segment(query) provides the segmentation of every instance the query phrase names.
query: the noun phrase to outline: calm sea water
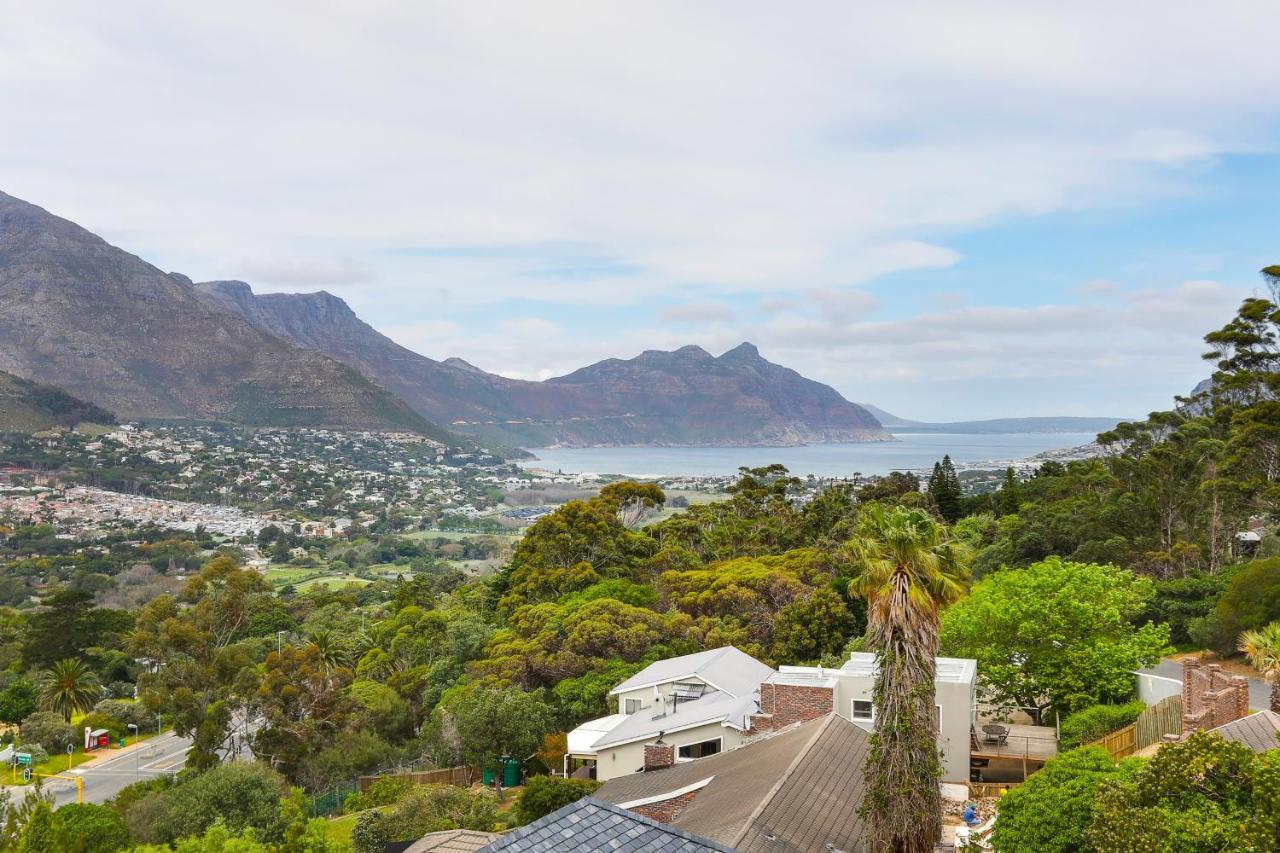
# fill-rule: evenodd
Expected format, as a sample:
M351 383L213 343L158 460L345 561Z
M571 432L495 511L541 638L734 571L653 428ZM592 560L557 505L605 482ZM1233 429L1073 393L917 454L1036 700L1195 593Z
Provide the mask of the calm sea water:
M929 468L946 453L957 463L1005 462L1025 458L1047 450L1068 448L1086 444L1096 437L1091 433L1027 433L1021 434L898 434L896 442L821 444L796 447L698 447L531 449L537 459L522 462L526 466L570 473L591 473L645 476L719 475L735 473L739 466L760 466L781 462L795 475L844 476L855 474L882 474L890 471Z

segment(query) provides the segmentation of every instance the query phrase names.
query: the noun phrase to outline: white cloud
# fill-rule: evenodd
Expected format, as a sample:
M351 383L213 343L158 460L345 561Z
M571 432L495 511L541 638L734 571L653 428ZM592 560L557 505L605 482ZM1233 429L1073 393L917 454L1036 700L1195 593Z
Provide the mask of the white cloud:
M1110 293L1085 288L1091 307L986 297L978 284L962 305L921 295L924 315L902 317L880 275L958 265L957 234L1026 216L1184 197L1192 174L1226 153L1271 150L1280 78L1272 44L1280 7L1262 0L1210 4L1173 0L1159 9L1091 0L1063 5L1011 2L810 3L799 15L760 0L623 5L574 2L394 4L135 3L125 15L110 3L0 1L0 112L4 189L68 216L158 264L202 279L244 277L261 289L331 287L371 321L434 358L457 354L488 368L534 376L571 369L594 358L689 342L688 330L598 323L588 310L665 305L663 320L719 323L701 344L729 346L744 338L773 346L777 357L856 393L863 382L914 382L936 396L941 376L972 383L1025 374L1028 383L1105 364L1138 367L1172 386L1190 371L1167 367L1172 339L1185 359L1222 295L1196 285L1146 292L1176 266L1126 279L1126 269L1100 272L1127 284ZM517 322L531 304L559 321ZM1130 342L1124 323L1147 330ZM738 300L758 310L721 311Z
M658 318L664 322L696 324L718 322L728 322L735 319L736 313L732 307L726 303L720 302L698 302L664 307L658 310Z

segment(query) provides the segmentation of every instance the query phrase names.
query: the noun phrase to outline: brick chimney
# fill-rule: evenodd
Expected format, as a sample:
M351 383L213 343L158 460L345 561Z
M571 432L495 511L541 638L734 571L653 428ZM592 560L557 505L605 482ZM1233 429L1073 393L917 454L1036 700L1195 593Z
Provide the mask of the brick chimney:
M834 711L834 688L830 685L813 684L777 683L767 681L760 685L760 713L751 715L752 730L767 731L826 716Z
M646 772L672 766L675 762L676 746L663 742L662 737L663 733L659 733L658 739L654 743L646 744L644 748L644 768Z
M1242 676L1227 674L1216 664L1201 665L1199 661L1192 659L1184 659L1182 696L1183 708L1183 736L1196 731L1209 730L1249 715L1248 680Z

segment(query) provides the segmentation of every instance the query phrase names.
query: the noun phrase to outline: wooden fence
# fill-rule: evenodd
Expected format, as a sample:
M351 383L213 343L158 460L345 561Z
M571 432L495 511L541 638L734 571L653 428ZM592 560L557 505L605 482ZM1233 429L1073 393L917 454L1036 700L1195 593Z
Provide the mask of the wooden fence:
M1148 746L1162 740L1165 734L1173 734L1181 732L1181 695L1167 697L1156 704L1145 709L1134 723L1095 741L1090 744L1103 747L1116 759L1127 757Z
M394 778L406 780L415 785L446 784L462 787L468 787L480 777L480 768L460 766L451 768L428 771L403 773L360 777L358 782L361 793L367 792L372 784L380 779Z
M968 785L971 798L988 798L999 797L1007 790L1021 786L1024 782L970 782Z

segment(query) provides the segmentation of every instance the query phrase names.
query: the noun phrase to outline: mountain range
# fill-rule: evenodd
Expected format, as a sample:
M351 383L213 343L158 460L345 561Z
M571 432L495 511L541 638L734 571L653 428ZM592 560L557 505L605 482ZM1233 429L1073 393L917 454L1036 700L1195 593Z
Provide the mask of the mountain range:
M1095 431L1112 427L1118 418L1034 418L938 423L906 421L872 405L849 402L834 389L767 360L746 341L716 357L698 346L646 351L631 359L608 359L542 382L509 379L454 357L436 361L401 346L359 318L343 300L327 292L255 294L245 281L194 282L183 274L165 272L67 220L0 191L0 371L54 387L127 419L223 421L248 425L415 431L441 441L498 444L509 447L653 445L732 446L892 440L886 427L905 432L1006 432ZM11 394L0 405L17 406Z
M537 382L510 379L486 372L456 357L438 362L402 347L361 320L341 299L328 293L255 295L248 284L236 280L201 283L195 287L217 305L240 313L246 320L299 346L323 353L354 367L399 395L421 414L455 431L513 446L584 445L785 445L811 442L885 440L889 438L871 413L841 397L834 389L764 359L753 345L744 343L717 357L694 345L671 351L649 350L631 359L607 359L564 376Z
M1134 418L1120 418L1065 416L1026 417L944 422L926 422L902 418L869 403L859 403L862 407L870 411L885 428L897 433L982 434L1039 433L1096 433L1112 429L1117 423Z
M265 425L411 430L442 437L444 433L385 389L345 364L272 335L233 312L218 308L192 287L69 221L0 192L0 370L57 387L129 419L198 419Z
M669 352L651 350L631 359L609 359L542 383L507 379L455 358L437 361L403 348L358 318L342 300L328 293L256 295L243 281L194 282L181 274L164 272L70 221L0 192L0 370L55 386L128 419L224 421L252 425L325 426L355 429L410 430L445 440L458 433L511 446L584 445L767 445L891 439L871 414L828 387L765 359L747 342L717 357L693 345Z

